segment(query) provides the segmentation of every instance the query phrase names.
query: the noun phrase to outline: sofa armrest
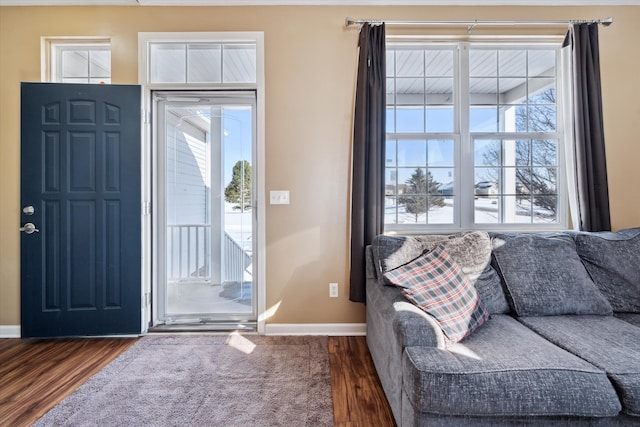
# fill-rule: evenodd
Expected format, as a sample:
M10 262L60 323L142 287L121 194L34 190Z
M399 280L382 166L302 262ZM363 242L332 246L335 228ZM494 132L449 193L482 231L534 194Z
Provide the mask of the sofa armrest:
M443 332L437 322L433 317L411 303L403 301L398 301L393 304L394 315L393 320L393 330L401 347L422 346L435 347L445 349L445 341Z
M444 348L444 337L443 332L434 318L407 300L397 287L384 285L379 273L375 268L373 255L370 246L366 248L366 268L367 320L369 332L379 335L384 341L396 343L400 355L406 346L424 346Z
M365 248L365 276L367 281L372 281L374 282L378 280L377 268L375 268L372 248L370 245Z
M397 423L401 426L402 408L402 355L406 347L413 347L420 346L444 348L444 336L435 319L412 304L404 297L398 288L391 286L385 286L381 281L379 272L375 268L370 246L366 252L367 273L366 288L367 342L375 367Z

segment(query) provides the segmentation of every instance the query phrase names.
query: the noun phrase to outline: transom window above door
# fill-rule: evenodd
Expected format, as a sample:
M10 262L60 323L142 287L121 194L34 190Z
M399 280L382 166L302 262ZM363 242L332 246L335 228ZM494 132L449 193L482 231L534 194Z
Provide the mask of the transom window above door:
M256 83L256 45L245 43L186 43L164 42L151 42L150 47L150 70L149 82L154 83Z
M45 60L42 65L42 80L51 82L68 83L84 83L107 84L111 83L111 44L109 38L83 38L66 37L62 38L43 38L43 51Z

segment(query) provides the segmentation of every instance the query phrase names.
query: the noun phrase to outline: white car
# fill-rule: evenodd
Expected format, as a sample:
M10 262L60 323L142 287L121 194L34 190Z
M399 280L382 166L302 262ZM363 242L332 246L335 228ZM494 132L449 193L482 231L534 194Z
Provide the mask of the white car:
M493 198L497 197L499 192L497 183L490 181L481 181L475 184L475 189L475 193L474 193L476 197L489 197Z

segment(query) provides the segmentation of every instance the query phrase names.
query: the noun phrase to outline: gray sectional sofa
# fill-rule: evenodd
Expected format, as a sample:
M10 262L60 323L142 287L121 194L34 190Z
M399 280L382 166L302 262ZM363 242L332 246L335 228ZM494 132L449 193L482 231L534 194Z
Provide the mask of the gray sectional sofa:
M367 342L381 382L398 426L537 425L640 425L640 228L617 232L597 233L574 232L518 234L469 232L452 235L396 236L378 236L367 250ZM449 343L436 319L407 300L398 287L389 284L384 274L426 253L438 245L444 246L473 286L490 317L461 342Z

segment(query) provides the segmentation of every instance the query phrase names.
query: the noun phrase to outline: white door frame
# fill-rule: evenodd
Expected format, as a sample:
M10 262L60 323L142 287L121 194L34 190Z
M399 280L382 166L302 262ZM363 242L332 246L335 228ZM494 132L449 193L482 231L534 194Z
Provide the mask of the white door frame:
M252 175L255 180L255 192L253 196L255 249L253 271L255 295L257 306L257 330L260 335L265 333L266 315L266 231L265 210L266 206L265 175L265 89L264 66L264 32L181 32L169 33L160 33L138 33L138 82L142 87L143 95L142 170L142 200L144 216L142 225L143 233L143 284L142 329L145 333L153 322L152 305L158 304L158 297L153 293L154 285L157 280L157 267L153 266L153 251L152 242L156 242L159 231L152 220L154 204L158 199L156 192L157 186L153 185L157 178L154 166L157 161L157 150L153 149L153 142L152 91L161 90L173 90L206 91L239 89L256 91L256 132L255 163L252 168ZM221 43L228 42L241 42L256 43L256 83L189 84L154 84L150 81L149 58L150 44L154 42L176 42L180 43L201 42Z
M153 286L158 303L153 311L153 326L163 324L170 318L174 321L191 322L198 321L203 317L213 322L219 321L225 324L233 323L254 322L257 318L257 302L254 291L251 300L251 313L240 312L236 313L231 312L219 313L214 312L192 313L167 313L168 304L167 251L168 247L166 233L168 209L167 181L167 122L166 115L167 109L199 105L205 108L217 108L220 114L225 107L242 106L251 108L251 152L249 157L251 164L255 164L256 150L256 91L153 91L153 142L158 161L153 173L157 196L154 200L154 210L153 221L158 231L154 245L156 251L154 255L154 264L158 266L156 273L158 279ZM222 284L222 268L225 264L223 247L223 234L226 230L224 222L223 195L217 191L224 189L222 174L224 143L221 130L223 117L212 114L209 131L210 136L209 164L211 168L209 185L213 190L208 201L211 228L210 251L209 256L211 263L212 284ZM252 230L256 225L256 219L252 209L251 214L252 254L257 252L254 248L256 239ZM256 191L252 182L252 194Z

